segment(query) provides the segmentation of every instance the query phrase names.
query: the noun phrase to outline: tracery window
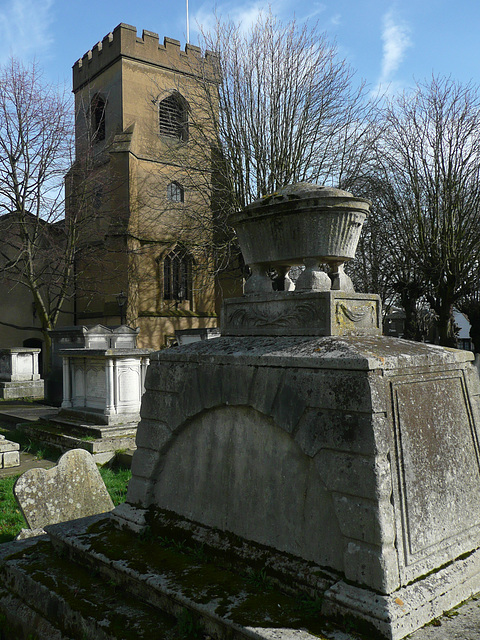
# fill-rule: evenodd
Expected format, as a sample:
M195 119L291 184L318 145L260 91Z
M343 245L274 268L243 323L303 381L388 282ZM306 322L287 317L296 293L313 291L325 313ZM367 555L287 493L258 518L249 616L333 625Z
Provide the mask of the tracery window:
M182 141L188 141L188 113L186 101L178 94L173 93L161 101L159 105L159 129L160 135L176 138Z
M184 201L184 190L181 184L175 181L167 185L167 196L168 200L172 202L183 203Z
M166 300L174 300L179 301L191 299L192 289L192 281L193 259L192 255L182 245L178 244L164 259L163 264L163 298Z
M105 135L106 129L105 124L105 115L106 101L97 93L93 98L91 104L91 122L94 141L100 141L105 139Z

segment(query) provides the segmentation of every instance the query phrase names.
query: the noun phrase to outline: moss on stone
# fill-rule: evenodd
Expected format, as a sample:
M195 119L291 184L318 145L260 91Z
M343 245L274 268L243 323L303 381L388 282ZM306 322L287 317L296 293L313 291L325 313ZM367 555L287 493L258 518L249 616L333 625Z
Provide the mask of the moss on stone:
M99 523L89 529L92 550L115 560L144 575L161 574L171 587L188 599L206 606L216 615L227 619L241 626L253 626L273 628L304 628L316 637L322 638L321 629L325 621L320 615L321 601L302 594L295 597L282 592L271 582L264 565L260 571L235 571L223 568L214 563L206 554L202 560L198 553L199 546L188 534L182 538L179 531L167 530L168 535L156 536L150 531L146 537L137 536L128 531L119 530L105 522ZM162 534L167 533L161 526Z

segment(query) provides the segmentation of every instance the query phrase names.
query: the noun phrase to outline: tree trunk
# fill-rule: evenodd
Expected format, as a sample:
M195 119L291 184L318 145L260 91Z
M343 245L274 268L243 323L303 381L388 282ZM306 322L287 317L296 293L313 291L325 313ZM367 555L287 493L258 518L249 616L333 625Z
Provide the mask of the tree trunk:
M437 324L439 339L439 344L443 346L457 348L457 340L454 331L454 323L452 311L452 305L438 307L437 315L438 317Z
M51 346L52 344L51 337L47 330L42 330L44 341L43 367L42 378L46 379L51 370Z

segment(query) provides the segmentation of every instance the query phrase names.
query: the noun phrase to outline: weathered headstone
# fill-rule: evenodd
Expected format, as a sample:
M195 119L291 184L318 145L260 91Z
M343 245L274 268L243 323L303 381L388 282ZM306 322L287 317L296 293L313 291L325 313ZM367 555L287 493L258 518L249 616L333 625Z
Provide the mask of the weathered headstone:
M45 526L106 512L112 510L114 506L91 454L82 449L75 449L65 453L59 460L57 466L47 470L39 468L30 469L20 476L14 486L14 494L20 509L27 523L35 533L42 533Z

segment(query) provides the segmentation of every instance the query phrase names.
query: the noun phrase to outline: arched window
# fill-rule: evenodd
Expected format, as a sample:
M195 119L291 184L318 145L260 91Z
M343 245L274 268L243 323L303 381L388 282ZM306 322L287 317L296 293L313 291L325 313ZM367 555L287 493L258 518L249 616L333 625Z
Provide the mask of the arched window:
M100 141L105 139L105 112L106 104L104 99L97 93L93 98L91 104L91 123L93 135L93 139L96 141Z
M163 298L166 300L174 300L179 301L186 300L190 300L192 291L192 275L193 259L190 253L181 245L176 245L174 249L164 258L163 265Z
M172 202L183 203L184 201L184 190L181 184L175 181L167 185L167 196L168 200Z
M188 137L188 114L186 101L178 94L174 93L162 100L159 105L159 131L161 135L175 138L182 141L187 141Z

